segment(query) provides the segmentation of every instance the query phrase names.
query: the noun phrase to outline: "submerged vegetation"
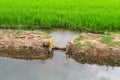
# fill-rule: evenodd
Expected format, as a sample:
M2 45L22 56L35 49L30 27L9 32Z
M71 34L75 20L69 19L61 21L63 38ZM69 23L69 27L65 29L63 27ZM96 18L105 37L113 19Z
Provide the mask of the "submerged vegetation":
M119 16L120 10L120 1L118 0L31 0L1 0L0 3L0 28L4 28L23 29L28 29L47 28L64 28L78 30L99 31L119 31L120 29L120 14Z

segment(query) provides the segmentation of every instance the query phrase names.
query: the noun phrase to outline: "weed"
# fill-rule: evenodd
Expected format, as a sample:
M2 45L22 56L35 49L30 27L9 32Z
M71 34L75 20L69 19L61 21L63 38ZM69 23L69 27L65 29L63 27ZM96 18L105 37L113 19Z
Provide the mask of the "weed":
M16 37L20 36L20 34L25 30L16 30L16 34L15 32Z
M111 36L107 35L103 35L101 41L101 42L111 46L114 45L112 40L113 38Z

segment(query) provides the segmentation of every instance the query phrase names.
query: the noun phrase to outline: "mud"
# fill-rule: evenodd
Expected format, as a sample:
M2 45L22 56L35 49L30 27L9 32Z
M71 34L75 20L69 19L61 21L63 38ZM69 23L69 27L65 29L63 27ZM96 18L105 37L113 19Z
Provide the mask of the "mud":
M83 63L95 64L104 65L119 66L120 66L120 44L119 46L120 40L120 36L104 35L97 34L87 33L82 34L84 33L80 34L78 38L73 41L68 42L67 50L67 54L68 54L74 59L78 62ZM112 36L112 39L108 43L107 40L101 40L103 39L103 36L108 36L106 37ZM103 43L105 42L106 41L106 42L107 43ZM107 37L106 39L108 39Z
M44 35L40 34L36 34L35 32L31 31L24 31L22 32L18 35L16 35L16 31L12 30L1 30L0 33L0 56L15 58L26 59L45 59L49 57L49 55L51 55L49 51L49 48L50 38L43 38Z

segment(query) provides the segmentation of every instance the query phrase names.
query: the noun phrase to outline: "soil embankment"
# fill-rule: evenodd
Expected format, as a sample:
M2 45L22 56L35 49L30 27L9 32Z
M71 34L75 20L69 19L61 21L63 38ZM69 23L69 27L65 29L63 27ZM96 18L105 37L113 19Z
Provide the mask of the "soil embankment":
M26 31L20 32L12 30L1 30L0 33L0 56L9 57L15 58L28 59L44 59L48 58L50 54L49 51L50 37L45 35L44 33L38 33L36 34L35 32L31 31Z
M78 38L77 38L73 41L68 42L67 53L73 58L77 61L81 63L97 64L104 65L119 66L120 66L120 35L103 35L97 34L87 33L84 33L80 34Z

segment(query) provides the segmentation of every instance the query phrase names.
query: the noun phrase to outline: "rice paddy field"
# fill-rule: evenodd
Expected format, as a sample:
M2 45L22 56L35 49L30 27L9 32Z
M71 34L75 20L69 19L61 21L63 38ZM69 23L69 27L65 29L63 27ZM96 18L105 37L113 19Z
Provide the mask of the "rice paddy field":
M99 31L119 31L120 29L120 0L0 0L0 28L4 28L21 29L29 29L48 28L63 28L77 30Z

